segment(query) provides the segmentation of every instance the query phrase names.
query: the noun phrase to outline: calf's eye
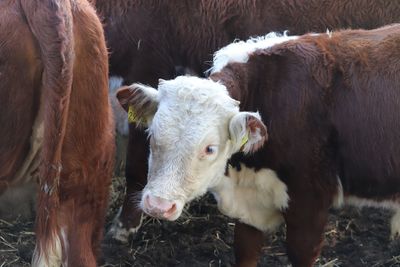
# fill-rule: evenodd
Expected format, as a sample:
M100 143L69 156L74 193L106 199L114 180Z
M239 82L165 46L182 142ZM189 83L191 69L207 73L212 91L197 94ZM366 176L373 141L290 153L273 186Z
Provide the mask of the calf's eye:
M211 155L215 153L216 153L217 150L217 146L213 145L210 145L205 148L205 152L207 155Z

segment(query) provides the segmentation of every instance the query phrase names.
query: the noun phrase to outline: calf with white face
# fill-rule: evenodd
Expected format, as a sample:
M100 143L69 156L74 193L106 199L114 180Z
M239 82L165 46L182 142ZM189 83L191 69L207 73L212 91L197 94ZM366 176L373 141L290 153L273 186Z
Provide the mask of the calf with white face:
M400 25L394 25L371 31L348 31L292 37L271 35L229 45L216 53L210 79L201 79L193 77L179 77L171 81L161 81L158 90L141 85L133 85L118 91L117 96L124 108L129 111L131 120L139 120L148 125L151 145L148 182L143 192L141 206L150 215L170 220L178 218L185 203L209 190L215 195L221 212L242 222L234 228L246 225L247 231L235 230L235 252L239 266L256 266L258 254L262 246L262 231L274 230L280 223L285 222L288 256L293 266L312 267L320 251L330 207L344 204L369 205L399 209L400 175L399 157L400 153L399 122L396 112L399 108L398 72L397 61ZM250 153L260 148L267 138L267 130L258 113L239 112L238 102L228 94L242 101L241 108L247 110L259 110L269 127L269 143L261 150L252 156L244 156L236 152ZM399 233L399 215L392 219L392 234ZM364 53L364 51L379 51L376 53ZM353 64L364 61L369 64Z
M179 217L185 204L209 190L214 192L219 200L221 196L219 190L226 181L225 173L228 159L237 152L251 153L260 148L267 139L267 131L258 113L244 112L239 112L239 102L230 97L224 85L205 79L184 76L168 81L160 80L158 90L147 86L136 84L120 89L117 96L121 104L128 112L130 119L143 123L148 127L151 149L149 159L149 167L148 182L143 191L140 207L149 215L168 220L174 220Z

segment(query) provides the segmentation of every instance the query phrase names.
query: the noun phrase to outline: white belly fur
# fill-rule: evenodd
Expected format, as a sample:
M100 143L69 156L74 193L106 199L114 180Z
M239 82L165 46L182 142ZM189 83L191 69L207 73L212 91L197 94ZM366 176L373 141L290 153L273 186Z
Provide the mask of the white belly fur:
M215 187L210 190L214 195L218 203L219 210L224 214L230 217L239 219L242 222L253 226L262 231L272 231L283 222L281 211L288 207L289 198L286 185L278 178L275 172L269 169L262 169L256 172L254 170L241 165L241 172L229 166L229 176L222 177L220 183Z
M398 201L390 200L376 201L369 199L360 198L355 196L344 196L342 184L338 176L338 179L337 177L338 185L337 193L334 200L334 207L339 208L344 205L349 205L357 207L371 207L389 209L395 212L392 218L391 223L391 237L393 238L400 235L400 204Z

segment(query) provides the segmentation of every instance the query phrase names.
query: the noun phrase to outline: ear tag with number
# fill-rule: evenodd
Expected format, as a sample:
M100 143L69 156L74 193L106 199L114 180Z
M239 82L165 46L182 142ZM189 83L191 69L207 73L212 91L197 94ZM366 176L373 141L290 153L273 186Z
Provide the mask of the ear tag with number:
M243 151L244 147L249 140L249 136L247 131L246 134L243 138L242 137L240 151Z
M128 113L128 122L130 123L134 123L138 121L134 110L133 107L134 106L129 106Z

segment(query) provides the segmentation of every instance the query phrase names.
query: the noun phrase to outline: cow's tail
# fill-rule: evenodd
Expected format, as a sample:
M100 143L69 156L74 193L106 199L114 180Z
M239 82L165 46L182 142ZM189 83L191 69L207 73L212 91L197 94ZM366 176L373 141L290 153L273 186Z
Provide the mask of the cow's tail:
M60 266L62 262L67 260L65 251L68 246L64 230L60 226L59 218L56 214L59 204L59 181L62 168L62 159L61 154L66 128L72 83L73 61L73 21L70 0L20 0L28 24L35 38L40 49L40 55L43 66L42 81L42 98L44 126L44 141L41 153L40 184L38 195L38 204L36 224L36 231L37 237L36 246L32 261L32 266Z

